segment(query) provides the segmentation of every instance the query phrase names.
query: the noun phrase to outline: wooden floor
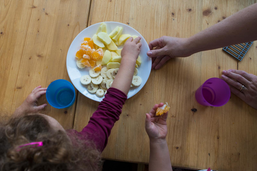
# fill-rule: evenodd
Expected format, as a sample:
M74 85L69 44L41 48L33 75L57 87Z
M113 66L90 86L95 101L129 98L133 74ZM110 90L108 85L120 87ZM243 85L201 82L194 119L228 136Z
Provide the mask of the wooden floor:
M10 116L36 86L41 85L46 88L55 79L69 79L66 69L66 55L72 41L80 31L95 23L105 21L118 21L129 25L139 31L148 42L164 35L176 37L189 37L223 20L240 10L256 2L256 0L157 0L0 0L0 116ZM256 158L257 154L256 146L257 142L257 118L256 111L247 105L238 98L232 94L230 101L222 108L207 108L200 105L195 101L194 92L205 80L211 77L220 77L222 70L227 69L239 69L257 75L257 43L256 41L241 63L226 54L220 49L202 52L193 55L189 58L180 58L169 61L167 65L158 71L153 71L146 85L133 99L127 101L119 121L113 129L108 145L103 154L104 159L118 160L130 162L147 163L149 156L148 138L144 129L144 115L155 103L169 101L172 107L168 121L169 134L167 138L172 164L178 167L201 169L211 168L219 170L256 170L257 166ZM77 92L77 98L74 105L70 108L58 110L48 105L43 112L57 119L65 129L75 129L79 131L86 125L90 117L97 107L98 103L90 100ZM44 96L39 103L46 102ZM197 113L191 110L197 108Z

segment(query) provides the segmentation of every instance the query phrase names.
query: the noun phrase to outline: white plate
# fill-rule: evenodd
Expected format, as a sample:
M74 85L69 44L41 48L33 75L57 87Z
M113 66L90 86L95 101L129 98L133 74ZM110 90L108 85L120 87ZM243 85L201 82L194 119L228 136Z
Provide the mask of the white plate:
M88 37L92 38L92 37L96 32L101 23L97 23L95 24L90 26L86 28L78 34L71 44L68 51L67 55L67 59L66 62L68 74L73 84L80 93L89 98L93 100L98 102L102 101L103 97L101 98L98 97L94 94L92 94L87 91L86 87L81 84L80 81L80 77L88 74L89 69L83 68L85 69L79 69L76 65L76 61L75 56L76 52L80 49L80 46L83 41L84 37ZM105 22L107 26L107 33L109 33L117 26L122 26L123 28L123 34L127 34L140 36L142 39L141 38L142 45L140 54L142 61L142 63L140 67L138 67L138 74L142 79L142 84L138 87L130 89L129 93L128 94L128 98L132 97L133 96L141 90L146 83L149 77L151 70L152 63L151 59L147 55L147 51L149 51L149 49L148 45L146 41L140 33L131 27L125 24L117 22Z

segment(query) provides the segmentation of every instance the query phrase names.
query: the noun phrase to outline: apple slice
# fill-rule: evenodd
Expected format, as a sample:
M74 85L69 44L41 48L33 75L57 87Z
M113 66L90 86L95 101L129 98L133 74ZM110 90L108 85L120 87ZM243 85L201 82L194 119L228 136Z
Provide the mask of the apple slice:
M99 32L97 35L100 40L107 45L109 45L110 44L112 40L111 39L108 35L107 33L103 32Z
M119 27L119 31L118 32L112 39L115 41L117 41L121 35L123 31L123 27Z
M112 40L111 43L108 45L107 46L108 50L116 51L118 49L114 42Z
M106 50L103 57L102 61L102 65L106 65L112 58L111 53L109 50Z
M102 48L106 47L105 46L103 42L101 42L101 41L96 34L94 34L92 39L93 39L94 44Z

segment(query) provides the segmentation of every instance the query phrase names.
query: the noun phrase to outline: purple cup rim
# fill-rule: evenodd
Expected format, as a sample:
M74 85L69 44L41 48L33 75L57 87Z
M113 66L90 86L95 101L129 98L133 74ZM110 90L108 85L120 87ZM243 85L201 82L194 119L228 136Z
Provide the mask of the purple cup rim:
M201 95L203 99L205 99L203 95L203 91L202 93L203 89L202 88L204 84L208 81L213 80L220 80L224 82L225 84L223 85L226 85L227 90L228 88L229 94L229 95L227 99L226 98L226 103L222 105L216 105L210 104L207 100L206 102L209 106L218 107L220 107L224 105L229 101L231 94L230 88L228 84L222 79L217 77L213 77L208 79L201 85L201 93L202 91Z

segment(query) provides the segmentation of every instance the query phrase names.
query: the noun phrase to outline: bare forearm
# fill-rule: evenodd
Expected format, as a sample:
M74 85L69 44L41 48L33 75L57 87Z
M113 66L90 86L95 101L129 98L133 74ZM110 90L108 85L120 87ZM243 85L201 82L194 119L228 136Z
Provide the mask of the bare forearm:
M116 88L120 90L126 94L129 92L127 91L129 91L133 76L136 62L136 60L130 59L122 59L121 63L120 68L117 75L116 76L112 85L112 87Z
M166 140L164 139L160 139L162 140L150 140L150 154L149 167L149 171L172 171L172 168L170 160L169 152Z
M247 42L252 41L257 39L257 33L256 29L257 23L257 4L248 7L240 11L220 22L204 30L189 38L186 45L188 52L191 54L201 51L213 49L222 47L234 44Z

